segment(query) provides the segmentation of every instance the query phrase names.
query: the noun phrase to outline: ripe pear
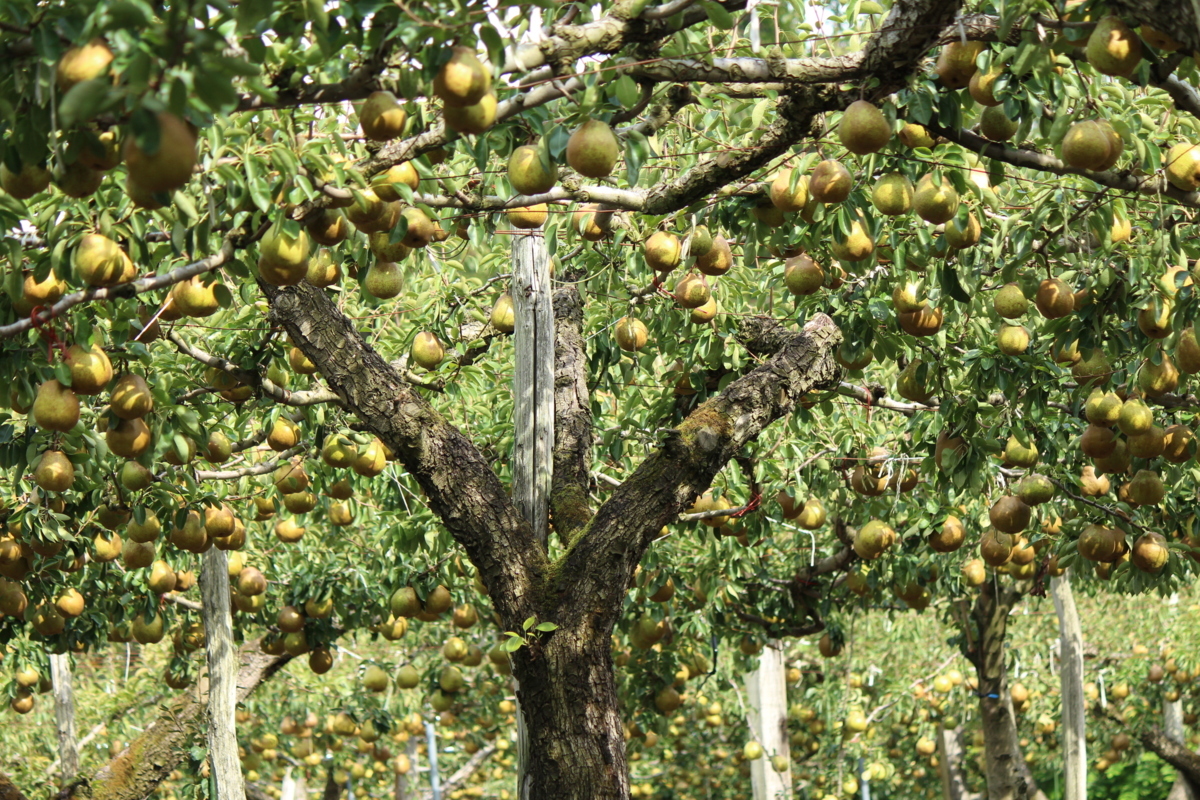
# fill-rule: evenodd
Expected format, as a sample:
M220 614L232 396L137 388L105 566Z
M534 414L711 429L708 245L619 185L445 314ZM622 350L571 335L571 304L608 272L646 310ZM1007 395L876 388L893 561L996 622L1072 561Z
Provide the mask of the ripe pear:
M702 255L697 255L696 266L697 270L709 276L719 276L725 274L733 266L733 257L731 248L724 236L718 235L711 238L711 247Z
M920 147L927 148L933 148L936 143L925 127L917 123L907 123L900 130L898 137L905 146L911 149Z
M161 523L153 511L146 509L142 515L142 522L138 522L138 514L134 514L126 526L126 534L131 542L138 544L145 544L155 541L161 532Z
M341 265L331 257L329 251L322 249L309 261L305 279L309 284L319 288L326 288L337 284L341 278Z
M382 442L375 438L371 443L357 452L351 466L355 473L367 477L373 477L381 473L386 468L386 451Z
M325 208L316 213L305 222L306 229L313 240L322 245L331 246L338 244L346 240L352 232L349 222L343 213L337 209Z
M1174 186L1182 191L1189 192L1197 190L1200 186L1200 145L1184 142L1173 145L1164 158L1164 165L1168 181Z
M709 300L703 305L691 310L689 317L690 322L694 324L701 324L709 322L714 319L718 311L718 307L715 296L710 296Z
M363 288L373 297L383 300L395 298L403 292L403 274L398 264L388 261L379 260L371 265L362 281Z
M573 223L582 238L588 241L599 241L607 237L611 232L612 210L603 208L600 204L585 204L573 212Z
M458 46L453 48L451 58L442 65L434 78L432 86L434 94L448 107L461 108L477 104L491 90L492 76L470 48Z
M1101 20L1088 38L1085 52L1088 63L1099 72L1106 75L1127 77L1131 75L1143 57L1141 40L1133 30L1116 16L1107 16Z
M1152 425L1148 432L1138 435L1130 436L1127 441L1127 449L1130 456L1135 458L1154 459L1162 455L1165 449L1165 431L1157 425Z
M47 450L41 456L33 472L34 482L43 490L49 492L64 492L70 488L74 480L74 469L72 464L65 454L57 450Z
M72 263L76 276L88 286L105 287L132 280L136 273L126 255L115 242L100 234L87 234L80 239L73 254Z
M568 141L566 152L566 159L571 168L585 177L600 178L610 175L622 150L610 126L606 123L596 119L588 119L573 132Z
M977 71L976 60L985 45L980 42L968 42L954 41L944 46L937 59L935 70L942 84L953 91L968 87L971 79Z
M23 164L19 172L14 173L4 163L0 163L0 188L15 198L23 200L29 199L43 191L49 186L52 176L51 171L43 167L31 164Z
M78 343L67 349L66 358L71 374L71 389L78 395L98 395L113 377L112 365L104 351L97 343L85 348Z
M1156 363L1151 359L1146 360L1138 374L1138 387L1149 397L1159 397L1175 391L1179 384L1180 374L1167 352L1160 352L1160 362Z
M933 379L935 373L927 367L923 369L923 362L919 359L913 359L899 374L897 378L897 393L903 398L915 403L928 404L934 396L936 389Z
M917 311L910 313L897 313L897 321L901 329L911 335L921 337L933 336L940 330L944 317L940 308L931 308L927 306Z
M544 202L530 206L518 207L509 209L506 213L509 224L515 229L530 230L540 228L548 218L548 206Z
M858 155L864 155L877 152L887 144L891 137L891 126L881 110L873 104L865 100L856 100L844 111L838 127L839 140L849 151Z
M1008 117L1002 106L988 106L979 117L979 132L985 138L990 139L994 142L1006 142L1017 135L1017 129L1021 127L1020 123Z
M1169 427L1164 431L1163 440L1163 458L1172 463L1179 464L1188 461L1194 454L1194 444L1195 438L1191 429L1183 425L1177 424Z
M893 172L881 176L875 184L872 190L872 203L880 213L891 216L895 216L907 213L913 209L914 189L909 178L901 173Z
M1129 495L1133 502L1139 505L1156 505L1162 501L1165 496L1165 487L1156 472L1144 469L1139 471L1129 483Z
M837 258L843 261L854 262L866 260L873 254L875 247L874 240L860 211L858 218L852 220L849 234L842 234L840 230L835 230L834 235L830 243L830 249Z
M143 190L152 193L169 192L181 187L189 181L197 162L196 146L197 138L188 124L182 119L168 112L162 112L157 115L159 132L157 149L148 152L139 147L136 136L127 136L124 146L124 160L128 170L129 180Z
M656 231L644 242L643 251L647 266L656 272L668 272L678 267L681 262L682 244L678 236L665 231Z
M278 540L286 544L293 544L301 540L306 532L306 528L297 524L293 519L280 519L274 524L273 531Z
M856 554L865 561L873 560L878 558L893 545L896 540L896 533L890 526L878 519L872 519L860 528L855 535L853 541L853 548Z
M166 562L159 560L152 564L150 573L145 584L153 593L161 595L175 590L177 580L175 572Z
M1002 325L997 333L997 340L998 348L1002 353L1012 356L1023 354L1027 351L1030 343L1030 333L1024 326L1016 325Z
M144 379L139 375L132 373L125 373L118 378L113 386L110 397L110 410L118 417L123 420L141 419L152 411L154 406L153 397Z
M1019 285L1015 283L1009 283L999 289L993 297L993 308L1000 317L1007 319L1017 319L1024 315L1028 308L1028 301L1025 297Z
M258 264L260 275L267 282L276 286L289 286L299 284L306 276L311 244L306 231L301 229L298 234L292 235L282 226L272 227L259 242L260 259Z
M505 292L497 298L490 315L490 324L498 331L502 333L512 333L515 329L515 311L511 294Z
M497 106L497 100L495 95L490 92L484 95L478 103L461 108L447 107L443 110L443 117L446 127L460 134L469 134L478 135L487 131L495 122Z
M129 491L139 491L151 485L154 481L153 473L143 465L135 461L126 461L123 465L119 475L122 486Z
M635 352L641 349L646 345L648 338L648 329L640 320L630 317L622 317L615 325L614 335L619 347L623 350L630 352Z
M61 168L56 168L54 172L54 183L63 194L69 197L78 199L88 197L95 193L103 182L104 174L85 165L78 160Z
M130 628L134 640L140 644L154 644L162 641L166 633L165 620L162 614L154 613L150 619L146 619L144 614L138 614L132 622Z
M112 454L131 459L138 458L150 448L153 442L152 434L148 426L141 418L134 418L129 420L119 419L106 432L106 442Z
M534 195L547 192L555 186L558 180L557 166L549 159L543 160L543 150L535 145L525 145L515 149L508 160L507 173L510 182L515 190L521 195Z
M333 433L326 437L320 452L323 461L331 467L342 468L350 466L357 454L357 448L353 440L339 434Z
M59 93L63 96L76 84L106 76L114 57L113 53L103 39L94 38L86 44L71 47L61 56L56 66L55 74Z
M1118 422L1124 403L1115 392L1105 392L1098 388L1092 390L1084 406L1085 416L1090 424L1110 427Z
M781 211L787 213L793 213L802 210L808 202L809 196L809 180L808 176L793 177L795 173L791 168L784 168L779 171L771 183L769 190L769 196L772 204ZM701 255L696 252L693 245L693 255ZM795 188L791 185L795 179Z
M932 173L928 173L919 180L914 193L914 208L919 217L935 225L942 224L953 218L957 212L959 204L958 193L948 179L943 176L939 181L935 181Z
M835 352L835 360L843 367L849 371L861 370L873 362L873 352L871 348L844 341Z
M1082 358L1072 366L1072 375L1082 383L1089 385L1102 385L1108 381L1112 374L1113 370L1104 351L1100 348L1095 348L1084 353Z
M678 304L684 308L690 309L702 306L710 299L711 291L703 275L689 274L681 279L676 286L674 296Z
M1165 537L1155 532L1146 532L1136 540L1130 551L1130 560L1137 569L1150 573L1155 573L1161 570L1168 562L1170 553Z
M853 179L849 170L836 160L827 159L818 163L814 168L809 181L809 194L814 201L827 204L842 202L848 197L853 187Z
M41 281L37 280L34 273L30 272L26 274L22 286L22 296L20 300L18 311L23 314L27 314L35 307L39 305L49 306L54 304L65 294L68 287L51 269Z
M181 315L194 318L204 318L212 315L221 307L215 292L216 282L202 275L198 275L176 284L172 288L170 295L171 304ZM162 318L166 318L165 313Z
M431 332L422 331L415 336L410 349L410 360L418 366L431 371L437 369L445 357L445 350L437 336Z
M994 503L989 510L989 518L993 526L999 531L1011 534L1020 533L1028 527L1031 517L1031 508L1016 496L1004 496Z
M1190 375L1200 373L1200 341L1198 341L1194 326L1190 326L1181 332L1175 351L1175 360L1181 372Z
M995 97L995 82L1006 71L1003 65L994 65L986 73L976 71L969 81L968 88L969 93L978 104L985 107L994 107L1002 105L1002 100Z
M965 541L965 528L957 516L948 515L941 528L931 533L927 539L930 546L935 552L946 553L958 550Z
M71 389L52 379L40 385L32 409L33 418L37 425L48 430L67 432L73 429L80 419L80 407L78 398Z
M1022 444L1015 435L1008 438L1003 455L1005 465L1029 469L1036 466L1040 458L1040 454L1036 444L1031 441L1028 446Z
M364 135L369 139L375 141L387 141L400 137L403 133L408 114L397 100L394 94L388 91L375 91L369 95L359 110L359 121Z
M965 220L961 222L962 216L958 214L946 223L944 229L944 236L949 247L954 250L968 249L978 243L982 234L982 227L973 212L967 212Z
M823 287L825 279L824 273L820 266L807 254L802 254L796 257L788 259L785 263L785 271L784 276L785 284L791 293L798 296L811 295Z
M1041 314L1047 319L1058 319L1074 312L1074 294L1068 285L1059 278L1050 278L1040 281L1035 300L1035 304Z
M1131 397L1123 403L1118 419L1118 426L1125 435L1131 437L1146 433L1150 430L1154 423L1154 415L1152 410L1140 399L1136 397Z
M1112 142L1101 124L1093 119L1074 123L1067 131L1061 144L1063 160L1067 165L1077 169L1098 171L1103 170L1111 157Z

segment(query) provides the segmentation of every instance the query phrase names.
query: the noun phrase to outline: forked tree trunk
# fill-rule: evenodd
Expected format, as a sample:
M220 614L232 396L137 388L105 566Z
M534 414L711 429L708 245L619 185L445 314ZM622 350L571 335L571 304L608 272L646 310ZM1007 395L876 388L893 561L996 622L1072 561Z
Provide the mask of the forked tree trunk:
M1016 590L989 582L982 587L972 613L972 630L968 630L969 656L976 670L980 697L981 722L985 744L985 769L988 800L1047 800L1038 788L1022 754L1007 678L1005 649L1004 645L1009 614L1022 595Z
M1062 703L1062 738L1065 782L1063 800L1087 800L1087 771L1085 703L1083 684L1083 642L1081 626L1067 573L1060 577L1051 578L1051 590L1059 622L1060 636L1060 680Z

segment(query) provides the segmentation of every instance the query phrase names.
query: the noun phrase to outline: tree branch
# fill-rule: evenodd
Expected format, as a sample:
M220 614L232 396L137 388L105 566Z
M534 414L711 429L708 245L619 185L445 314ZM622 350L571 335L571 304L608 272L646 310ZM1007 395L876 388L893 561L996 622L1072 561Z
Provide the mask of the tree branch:
M1139 740L1145 748L1153 752L1176 769L1195 785L1200 785L1200 755L1191 751L1184 745L1169 738L1164 731L1158 728L1148 728L1139 735Z
M268 474L272 472L293 456L305 452L306 448L302 445L298 445L278 454L278 457L273 460L235 469L223 470L194 470L193 475L197 482L208 480L235 480L245 477Z

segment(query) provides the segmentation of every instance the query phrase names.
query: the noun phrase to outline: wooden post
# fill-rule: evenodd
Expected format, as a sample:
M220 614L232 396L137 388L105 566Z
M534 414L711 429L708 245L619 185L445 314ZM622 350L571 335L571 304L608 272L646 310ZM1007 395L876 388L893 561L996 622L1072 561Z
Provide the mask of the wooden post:
M514 450L512 495L515 503L532 526L537 540L543 548L547 546L549 499L553 470L554 412L554 354L555 336L549 261L541 229L513 237L513 274L510 291L514 308ZM528 739L523 713L518 707L517 792L518 800L530 800L527 781Z
M61 774L61 785L65 787L74 781L78 774L79 756L76 733L72 683L71 679L70 656L66 654L51 654L50 659Z
M226 553L216 547L204 552L200 580L202 599L202 615L205 631L209 689L208 696L208 733L209 755L216 796L220 800L246 800L236 737L235 711L237 699L238 654L233 638L230 605L230 588Z
M792 797L789 746L787 727L787 709L785 656L780 641L770 641L761 651L758 668L745 676L748 699L748 714L751 733L763 747L764 757L750 762L753 794L754 800L786 800ZM775 770L771 760L776 756L784 756L788 761L788 768L781 773Z
M1062 707L1062 735L1065 782L1063 800L1087 800L1087 761L1085 731L1086 704L1083 687L1083 643L1080 619L1074 602L1068 572L1051 579L1051 591L1059 622L1060 636L1060 648L1059 652Z

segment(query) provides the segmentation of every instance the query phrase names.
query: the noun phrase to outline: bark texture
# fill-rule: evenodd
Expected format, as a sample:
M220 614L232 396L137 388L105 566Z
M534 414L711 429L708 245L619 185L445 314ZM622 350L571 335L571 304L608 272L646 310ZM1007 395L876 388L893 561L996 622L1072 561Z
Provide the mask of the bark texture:
M1022 754L1007 678L1005 644L1007 623L1010 612L1021 596L1017 590L988 583L982 587L972 611L970 624L975 631L968 631L968 656L975 668L979 686L981 719L985 742L985 769L988 800L1047 800L1038 788Z
M1142 732L1139 737L1141 744L1178 770L1180 774L1195 786L1200 786L1200 755L1191 751L1184 745L1173 740L1160 728L1151 728Z
M576 285L568 284L556 289L553 298L555 329L554 400L555 430L552 486L550 501L556 531L566 542L574 532L583 528L593 515L588 496L591 479L593 424L587 384L587 359L582 335L583 317L583 303Z

